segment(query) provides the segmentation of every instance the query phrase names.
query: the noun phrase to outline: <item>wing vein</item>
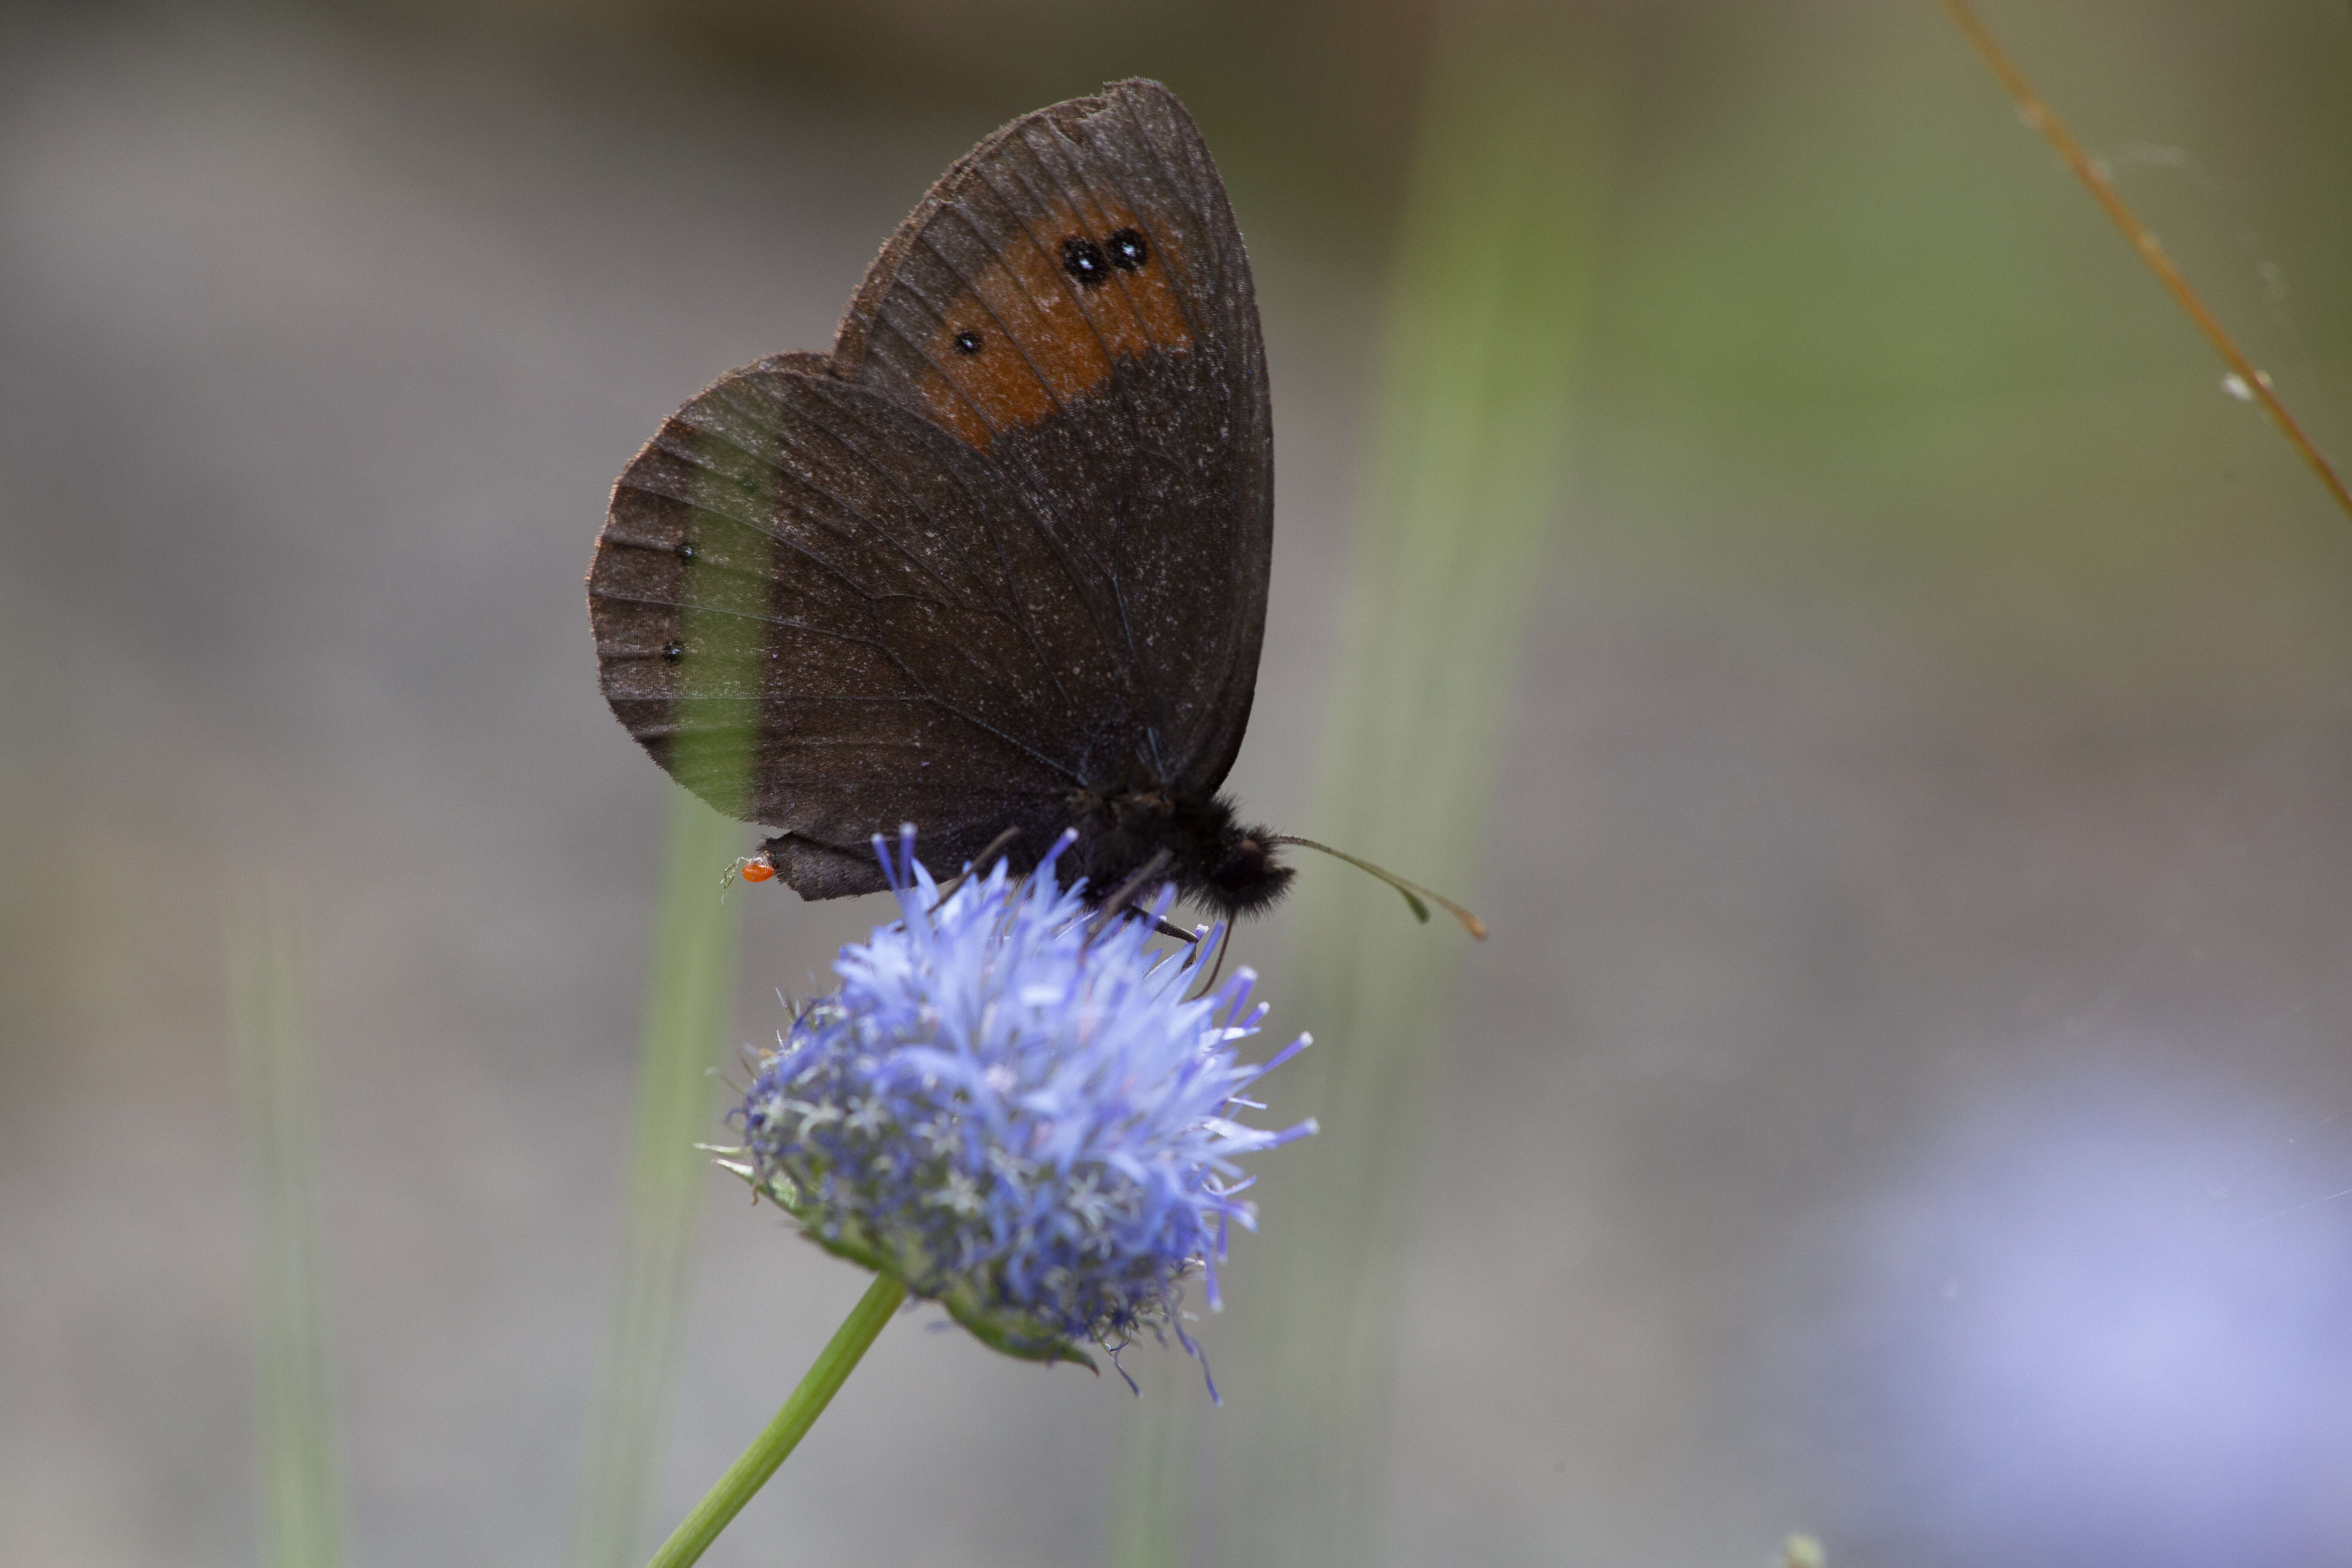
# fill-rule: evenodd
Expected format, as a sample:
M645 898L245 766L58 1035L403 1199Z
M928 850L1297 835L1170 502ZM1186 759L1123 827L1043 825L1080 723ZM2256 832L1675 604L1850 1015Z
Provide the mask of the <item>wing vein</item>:
M1019 591L1020 574L996 530L990 510L952 465L940 465L970 504L969 510L996 551L1011 605L1003 616L1015 628L1066 706L1077 710L1029 621L1026 604ZM887 464L877 462L842 428L804 411L795 411L801 418L831 437L875 468L887 484L944 534L949 531L923 500L904 486ZM1051 536L1039 528L1038 534L1051 544Z

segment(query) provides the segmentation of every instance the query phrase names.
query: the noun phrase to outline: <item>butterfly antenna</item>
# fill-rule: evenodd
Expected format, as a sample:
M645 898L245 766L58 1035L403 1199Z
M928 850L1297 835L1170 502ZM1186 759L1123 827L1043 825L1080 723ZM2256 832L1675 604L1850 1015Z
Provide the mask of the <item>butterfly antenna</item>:
M1353 865L1392 887L1402 894L1414 916L1424 924L1431 919L1426 903L1434 903L1454 916L1473 939L1484 942L1488 935L1485 923L1465 907L1424 887L1415 884L1380 866L1349 853L1302 837L1273 834L1266 841L1272 844L1298 846L1310 848Z

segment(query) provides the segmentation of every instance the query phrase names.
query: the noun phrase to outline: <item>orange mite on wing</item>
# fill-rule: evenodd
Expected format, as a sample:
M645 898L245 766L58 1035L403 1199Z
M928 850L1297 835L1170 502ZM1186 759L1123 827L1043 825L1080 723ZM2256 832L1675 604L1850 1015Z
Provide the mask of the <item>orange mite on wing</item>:
M772 879L776 874L776 868L765 857L748 858L740 869L741 878L747 882L763 882Z

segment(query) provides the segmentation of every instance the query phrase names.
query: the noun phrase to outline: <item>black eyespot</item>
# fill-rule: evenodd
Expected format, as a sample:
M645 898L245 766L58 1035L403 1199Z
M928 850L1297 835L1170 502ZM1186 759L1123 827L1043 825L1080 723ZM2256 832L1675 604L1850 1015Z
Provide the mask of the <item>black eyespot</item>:
M952 340L955 348L961 353L968 355L977 353L982 346L982 338L979 332L968 329L956 333Z
M680 661L685 651L684 644L674 641L665 645L661 651L661 657L667 662L675 664Z
M1086 288L1100 287L1107 279L1108 263L1101 247L1091 239L1082 237L1072 237L1064 242L1061 251L1063 268Z
M1123 227L1108 237L1108 247L1110 263L1124 271L1136 271L1149 259L1149 253L1144 235L1135 227Z
M691 562L696 558L697 549L691 541L682 541L676 547L676 554L683 562Z

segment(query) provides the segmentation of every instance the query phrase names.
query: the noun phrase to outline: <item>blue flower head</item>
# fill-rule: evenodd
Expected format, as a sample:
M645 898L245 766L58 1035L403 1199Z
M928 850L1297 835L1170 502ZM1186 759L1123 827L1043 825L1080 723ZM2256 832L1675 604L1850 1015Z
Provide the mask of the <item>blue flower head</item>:
M1255 1032L1267 1009L1248 1005L1255 977L1245 969L1207 997L1187 998L1196 968L1153 942L1155 921L1097 916L1045 867L1015 881L1001 863L940 899L906 827L896 862L879 836L875 842L903 917L840 953L840 989L804 1007L762 1061L736 1116L744 1129L741 1173L831 1251L900 1279L996 1349L1031 1360L1091 1362L1087 1341L1116 1352L1142 1331L1174 1338L1198 1355L1181 1321L1183 1284L1197 1272L1213 1310L1230 1226L1255 1226L1238 1157L1312 1133L1312 1121L1275 1131L1242 1124L1247 1087L1309 1043L1304 1036L1263 1066L1238 1062L1234 1044Z

